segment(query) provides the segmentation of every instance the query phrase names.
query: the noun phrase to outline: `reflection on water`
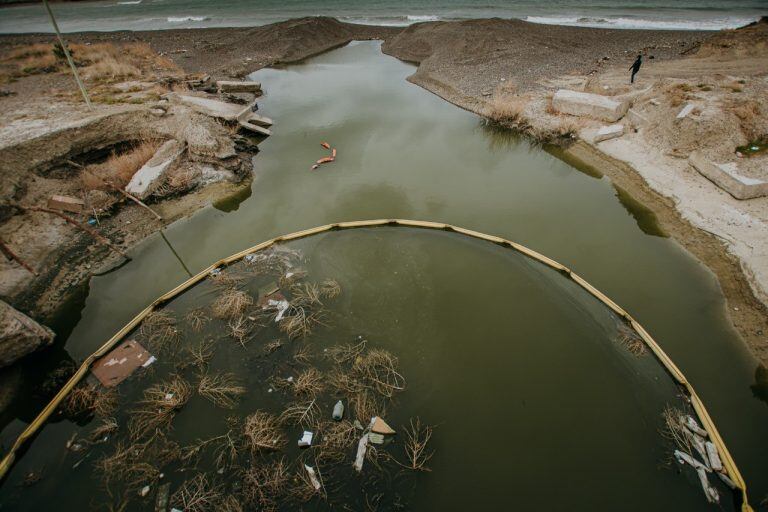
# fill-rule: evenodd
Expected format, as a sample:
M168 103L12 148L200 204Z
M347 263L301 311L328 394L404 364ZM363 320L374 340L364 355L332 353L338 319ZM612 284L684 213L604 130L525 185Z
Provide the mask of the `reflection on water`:
M253 183L250 180L245 183L232 194L217 200L212 203L213 207L223 212L229 212L236 211L244 201L251 197L252 193L252 187Z
M173 251L160 236L151 238L131 252L132 261L113 273L93 279L82 316L65 342L68 356L80 361L153 300L214 261L272 237L313 226L345 220L404 217L447 222L519 241L573 268L638 318L684 371L706 403L757 501L768 492L767 408L755 379L755 363L729 325L716 279L671 240L657 235L651 214L617 192L609 180L588 173L512 135L484 127L477 119L404 80L415 68L381 54L378 42L356 43L283 70L264 69L254 75L266 92L259 109L275 120L274 135L261 143L250 193L235 210L207 208L164 229ZM567 305L544 292L560 284L530 264L500 265L485 248L459 239L414 239L410 245L349 238L343 244L328 237L313 250L313 261L353 275L347 285L350 319L365 318L355 329L376 332L414 358L412 373L435 385L418 406L447 416L437 469L428 475L416 499L427 500L413 509L532 508L530 500L558 503L550 509L613 510L703 510L703 498L697 483L658 466L663 457L658 445L656 406L630 407L651 400L644 377L648 368L618 356L593 322L567 333L566 329L589 303L575 295ZM73 427L65 421L47 426L13 472L16 483L26 471L60 456ZM323 155L322 140L339 149L336 161L311 172L310 165ZM562 321L537 314L536 305L555 304ZM18 420L2 430L5 443L22 424ZM625 413L635 419L623 427L610 429ZM19 409L10 415L28 421L28 411ZM18 492L6 482L0 492Z

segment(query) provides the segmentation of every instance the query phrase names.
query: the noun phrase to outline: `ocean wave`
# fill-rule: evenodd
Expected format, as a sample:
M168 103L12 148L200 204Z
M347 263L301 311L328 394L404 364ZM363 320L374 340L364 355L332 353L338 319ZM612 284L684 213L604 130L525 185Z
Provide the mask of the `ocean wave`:
M757 20L756 18L738 17L718 18L694 20L665 20L636 17L597 17L575 16L528 16L523 19L529 22L542 24L563 25L603 28L630 29L684 30L719 30L737 28Z
M119 1L118 0L117 5L134 5L139 4L143 1L141 0L129 0L125 1Z
M185 16L183 17L167 17L167 22L172 23L194 22L198 22L210 20L211 18L207 16Z
M436 15L394 15L388 16L385 15L381 16L340 16L338 19L345 22L356 24L383 26L406 26L422 22L448 20L454 18L447 18Z

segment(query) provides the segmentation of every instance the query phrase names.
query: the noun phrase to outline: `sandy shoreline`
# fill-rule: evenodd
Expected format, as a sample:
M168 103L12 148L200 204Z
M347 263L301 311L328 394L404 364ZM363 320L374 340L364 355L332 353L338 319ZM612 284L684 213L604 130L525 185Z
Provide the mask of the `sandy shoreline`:
M682 31L616 30L537 25L515 20L480 20L425 23L402 28L345 24L329 18L310 18L253 28L164 30L158 31L67 34L70 41L145 42L188 72L206 72L217 78L241 77L263 67L299 61L358 39L382 39L384 52L400 59L418 64L419 68L409 80L463 108L484 115L489 104L499 93L500 88L510 94L541 100L554 87L568 85L584 87L583 78L613 73L624 75L627 61L638 52L653 56L653 66L694 55L714 33ZM756 357L764 363L768 362L768 323L766 312L766 275L749 270L766 264L759 261L750 261L750 254L733 249L736 244L724 242L723 229L729 229L727 222L715 226L714 235L702 229L705 225L691 221L690 211L669 191L665 190L615 151L587 142L580 142L568 148L568 154L597 168L655 212L663 228L716 274L726 298L731 320ZM51 34L0 35L0 54L13 45L51 40ZM6 109L22 100L20 95L4 100ZM42 93L50 84L43 81L38 92ZM765 198L755 200L764 211Z

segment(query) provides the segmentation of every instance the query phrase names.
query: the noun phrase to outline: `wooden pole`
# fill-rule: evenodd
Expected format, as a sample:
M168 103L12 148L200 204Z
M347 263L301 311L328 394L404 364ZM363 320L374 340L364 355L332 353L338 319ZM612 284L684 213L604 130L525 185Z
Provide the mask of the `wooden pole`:
M43 3L46 9L60 44L73 73L75 80L89 109L93 109L89 96L85 87L81 80L78 72L64 40L61 34L57 23L48 3L48 0L43 0Z

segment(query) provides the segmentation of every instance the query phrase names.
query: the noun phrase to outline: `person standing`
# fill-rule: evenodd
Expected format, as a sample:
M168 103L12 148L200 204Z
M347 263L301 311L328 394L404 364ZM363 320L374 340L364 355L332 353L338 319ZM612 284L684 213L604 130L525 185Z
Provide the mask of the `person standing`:
M642 64L642 56L638 55L636 59L632 65L629 69L631 70L631 77L630 84L634 83L634 80L635 76L638 72Z

